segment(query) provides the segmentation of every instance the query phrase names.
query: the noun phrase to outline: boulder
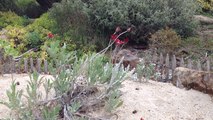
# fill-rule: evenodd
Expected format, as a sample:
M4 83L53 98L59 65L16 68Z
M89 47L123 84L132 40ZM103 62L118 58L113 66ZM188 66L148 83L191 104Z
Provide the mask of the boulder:
M173 79L172 83L178 87L186 87L188 89L193 89L206 93L213 95L213 74L212 72L200 71L190 69L182 67L178 67L174 70Z
M126 49L121 49L123 50L118 51L118 53L113 56L112 59L113 64L115 63L119 63L122 58L123 58L123 63L124 67L127 67L129 64L130 68L131 69L136 68L137 64L139 63L139 59L136 53Z

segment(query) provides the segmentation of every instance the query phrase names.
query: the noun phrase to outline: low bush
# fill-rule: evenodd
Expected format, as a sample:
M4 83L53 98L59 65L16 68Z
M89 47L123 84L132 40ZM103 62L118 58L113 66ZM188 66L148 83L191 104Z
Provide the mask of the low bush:
M5 52L5 55L10 56L18 56L19 54L19 52L10 44L11 43L5 40L1 39L0 40L0 48L3 48Z
M200 5L204 11L205 12L211 12L209 11L213 12L213 0L197 0L200 4Z
M151 42L151 46L157 49L158 49L159 52L167 53L172 54L170 53L174 53L174 52L179 46L181 42L181 38L174 30L169 28L165 28L165 29L160 30L155 33L151 35L150 42Z
M25 38L25 36L27 33L26 29L24 27L18 26L7 26L4 30L7 32L0 33L1 34L5 35L7 39L4 39L10 42L11 46L15 48L15 49L21 53L27 50L27 46L28 42Z
M28 20L24 18L19 16L13 12L9 11L10 12L0 12L0 29L4 28L10 25L11 26L24 26L28 24L29 22Z

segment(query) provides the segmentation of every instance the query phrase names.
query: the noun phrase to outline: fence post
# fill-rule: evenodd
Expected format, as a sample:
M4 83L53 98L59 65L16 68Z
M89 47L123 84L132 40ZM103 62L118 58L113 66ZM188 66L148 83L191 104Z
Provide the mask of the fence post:
M157 64L157 54L158 53L154 52L153 57L153 63Z
M11 67L11 73L15 73L16 69L16 66L14 65L16 65L14 60L12 60Z
M199 59L197 62L197 70L202 71L202 69L201 64Z
M16 66L16 73L18 73L19 74L21 70L21 59L19 59Z
M188 59L188 63L187 68L192 69L192 63L191 59Z
M37 72L40 73L41 73L41 61L39 57L37 60Z
M33 69L34 66L33 65L33 60L34 59L30 58L30 71L33 72L35 71L33 71L34 67Z
M207 71L208 73L209 71L208 75L208 79L207 77L208 81L210 78L210 72L211 70L210 65L210 61L208 57L207 60L206 64L207 66L206 65L207 69L206 67Z
M164 69L163 71L164 67L164 61L163 54L161 52L160 55L159 66L161 77L160 79L162 80L163 78L162 79L163 75L163 73Z
M175 69L177 65L176 64L176 57L177 56L173 55L172 62L172 76L173 78L173 74Z
M24 58L24 72L26 72L27 74L28 70L28 59L26 58Z
M169 59L169 54L167 54L166 57L166 62L165 60L166 67L165 65L166 69L165 67L166 80L169 80L169 70L170 66Z
M185 65L183 57L181 57L180 66L181 67L185 67L185 66L184 63Z
M48 74L48 61L46 60L44 60L44 73L47 74Z

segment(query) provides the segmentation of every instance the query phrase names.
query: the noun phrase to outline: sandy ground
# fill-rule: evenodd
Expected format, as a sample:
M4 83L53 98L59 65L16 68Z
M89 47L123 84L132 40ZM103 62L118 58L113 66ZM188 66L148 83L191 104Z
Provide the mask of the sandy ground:
M122 100L123 98L124 104L118 109L117 113L119 116L119 120L139 120L143 117L143 120L213 120L213 103L212 99L209 95L193 90L186 90L177 88L171 84L167 83L163 83L151 81L148 82L150 83L140 83L129 81L125 81L121 90L123 93ZM138 111L134 114L133 115L133 111ZM138 90L135 89L137 88Z
M29 75L27 74L12 74L14 75L8 74L4 74L6 75L0 76L0 101L7 101L8 99L6 95L6 91L9 89L10 91L10 86L13 80L16 80L14 81L19 82L20 86L19 84L17 87L18 90L22 89L26 89L27 85L27 82L26 81L30 80ZM6 118L10 115L10 110L5 106L1 104L0 105L0 120ZM49 75L41 75L40 77L46 76L45 77L43 80L45 80L45 78L51 78L51 76ZM44 92L44 88L42 86L40 90L42 90L43 94L43 96L45 96ZM26 94L26 91L23 93Z
M191 90L185 91L187 90L177 88L170 84L166 83L162 83L151 81L147 83L141 83L130 81L125 81L121 89L122 93L123 93L122 98L124 102L122 106L115 112L119 116L119 120L142 120L141 117L145 120L213 120L213 102L210 96L197 91ZM6 91L9 87L12 81L11 75L5 75L0 77L0 100L7 100ZM20 83L17 89L25 88L27 83L25 82L29 79L28 75L24 74L18 75L14 73L13 78ZM4 106L0 104L0 119L5 118L9 115L9 110ZM50 77L49 75L45 77ZM135 111L135 113L132 112Z

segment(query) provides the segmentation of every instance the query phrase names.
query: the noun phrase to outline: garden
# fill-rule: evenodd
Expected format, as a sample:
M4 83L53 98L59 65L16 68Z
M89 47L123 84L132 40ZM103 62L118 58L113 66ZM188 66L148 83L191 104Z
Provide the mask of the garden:
M211 96L213 95L213 60L213 0L207 0L124 0L120 1L108 0L1 0L0 5L0 95L0 119L35 120L131 120L181 120L212 120L212 110L213 104ZM187 82L185 87L185 77L179 76L178 67L185 67L190 73L186 81L192 80L192 83ZM180 89L174 86L178 86L181 81L186 89ZM193 79L198 79L194 85Z

